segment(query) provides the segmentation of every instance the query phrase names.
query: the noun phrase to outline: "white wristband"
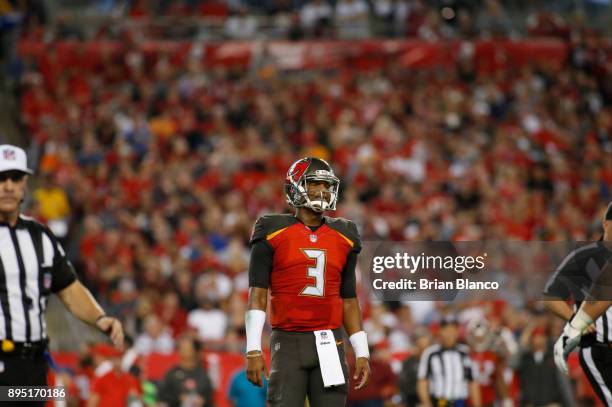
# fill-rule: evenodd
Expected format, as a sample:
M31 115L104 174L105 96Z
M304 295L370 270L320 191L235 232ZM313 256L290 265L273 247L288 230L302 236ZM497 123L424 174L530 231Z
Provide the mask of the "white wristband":
M590 325L593 323L592 319L581 307L575 315L572 320L570 324L572 327L582 332Z
M354 351L357 358L361 357L370 358L368 343L367 339L367 335L365 331L360 331L351 335L349 338Z
M246 352L255 351L262 351L261 342L263 328L266 320L266 313L261 310L248 310L245 314L246 338L247 336Z

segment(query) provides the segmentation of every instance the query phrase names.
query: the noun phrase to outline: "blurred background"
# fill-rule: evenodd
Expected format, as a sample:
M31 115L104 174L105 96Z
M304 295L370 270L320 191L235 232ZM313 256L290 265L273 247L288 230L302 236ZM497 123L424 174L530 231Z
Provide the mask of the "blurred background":
M257 406L264 394L249 387L243 375L244 319L248 285L249 233L259 214L288 211L281 187L289 165L298 158L309 154L329 160L342 181L337 215L356 221L364 240L597 240L601 234L601 213L612 198L612 6L609 0L542 1L294 0L110 0L88 1L0 0L0 140L24 146L37 173L31 180L25 212L48 224L63 243L81 279L110 313L120 317L135 344L121 359L139 385L141 395L129 398L131 405L154 405L168 397L164 376L175 363L198 357L212 385L210 394L192 405ZM361 291L361 301L373 356L374 380L365 391L350 394L349 400L371 406L412 406L413 383L410 371L425 345L436 338L440 316L450 312L460 315L461 337L480 353L485 338L497 361L484 363L479 381L498 399L490 380L500 374L515 405L598 405L574 358L571 378L558 377L550 400L534 402L526 381L526 354L550 351L563 323L545 312L537 301L377 302ZM52 379L70 388L69 405L85 405L102 365L119 356L98 345L104 339L67 315L56 301L47 316L57 366ZM176 351L185 338L195 338L204 353ZM553 386L542 381L555 375L554 367L545 366L532 386Z

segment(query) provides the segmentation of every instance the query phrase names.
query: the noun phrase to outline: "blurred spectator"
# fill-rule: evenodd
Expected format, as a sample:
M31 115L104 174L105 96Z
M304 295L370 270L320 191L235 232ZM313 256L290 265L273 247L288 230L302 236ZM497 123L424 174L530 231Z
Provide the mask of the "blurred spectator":
M511 21L507 14L503 4L498 0L485 0L485 8L480 15L480 21L478 23L486 36L497 37L505 37L511 35L513 30Z
M178 296L175 292L169 291L163 295L161 302L159 305L157 313L162 323L170 328L173 337L175 338L181 335L187 327L187 314L184 309L180 307Z
M225 312L220 309L215 308L215 304L211 301L206 299L200 300L200 307L190 312L187 321L188 325L197 332L198 336L201 341L218 341L223 339L225 334L228 323L228 318Z
M405 33L406 28L406 24L410 10L410 5L408 0L374 0L372 3L372 10L374 18L374 32L377 36L388 37L399 36Z
M249 13L247 6L241 6L236 13L232 15L226 20L224 30L227 37L231 39L239 39L244 40L249 39L253 39L257 31L257 17Z
M135 343L135 348L139 354L146 355L153 352L160 353L169 353L173 351L174 347L174 341L169 331L155 314L146 317L144 324L144 332L137 337Z
M408 407L415 407L420 403L417 392L418 372L419 361L421 356L425 349L431 345L431 336L428 330L424 327L420 327L415 330L412 340L414 345L412 354L403 361L401 372L398 379L398 387L404 404Z
M180 407L185 405L203 407L210 407L214 406L212 383L206 371L202 366L201 351L200 346L197 340L189 336L182 336L177 341L177 348L179 356L179 361L178 365L168 371L159 385L158 399L160 402L161 406L174 407Z
M367 386L358 390L353 389L357 383L352 379L354 375L354 362L355 358L352 354L347 358L349 362L349 383L350 389L348 397L348 406L353 407L382 407L391 400L391 397L395 394L397 378L393 372L387 358L388 353L380 348L375 346L370 348L370 369L376 373L372 375Z
M79 389L74 379L74 376L70 369L58 368L49 372L47 386L54 387L62 387L65 389L67 406L77 406L80 398Z
M369 37L370 32L369 21L369 5L363 0L340 0L336 3L335 12L335 22L338 38L343 39L361 39Z
M376 303L372 305L369 318L364 321L364 328L368 333L368 340L371 345L375 345L386 340L388 334L391 328L396 326L397 322L396 316L392 313L388 311L383 303Z
M390 327L390 331L387 336L389 344L389 350L394 353L398 353L405 352L412 348L411 335L416 324L412 316L412 312L410 307L404 305L397 308L394 312L397 318L397 322L392 326Z
M112 364L111 370L104 374L93 379L90 392L89 399L87 403L87 407L108 406L126 406L130 401L140 399L141 390L138 382L134 376L121 370L121 361L122 353L109 345L99 345L96 350L100 356L110 361Z
M528 348L523 348L519 361L517 372L521 385L521 405L530 406L559 406L563 404L563 392L561 388L560 375L561 375L555 366L552 348L548 342L548 337L543 327L534 327L533 330L526 330L523 335L522 342L528 344Z
M229 388L228 398L232 407L266 407L266 397L268 384L268 380L264 378L263 387L258 387L249 382L246 375L246 370L241 370L232 377Z
M420 38L427 41L433 42L452 38L454 35L454 31L450 25L445 24L439 11L434 9L428 11L422 24L418 28L417 33Z
M307 2L303 5L300 11L300 21L304 30L307 34L315 37L328 36L330 33L331 24L333 12L332 6L325 0L312 0L314 1Z
M70 212L70 206L67 194L62 187L58 186L54 178L51 174L47 173L42 177L40 186L33 191L33 196L38 206L40 216L47 221L48 226L56 236L61 239L66 238L68 231L68 224Z

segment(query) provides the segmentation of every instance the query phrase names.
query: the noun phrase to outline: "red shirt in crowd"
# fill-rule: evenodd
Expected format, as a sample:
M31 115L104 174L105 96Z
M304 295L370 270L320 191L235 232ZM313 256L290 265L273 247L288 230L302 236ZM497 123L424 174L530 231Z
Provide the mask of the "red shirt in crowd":
M135 394L140 395L141 391L140 386L135 377L130 374L122 372L116 372L113 370L100 377L95 378L92 384L91 393L99 396L98 406L123 406L127 405L129 394Z

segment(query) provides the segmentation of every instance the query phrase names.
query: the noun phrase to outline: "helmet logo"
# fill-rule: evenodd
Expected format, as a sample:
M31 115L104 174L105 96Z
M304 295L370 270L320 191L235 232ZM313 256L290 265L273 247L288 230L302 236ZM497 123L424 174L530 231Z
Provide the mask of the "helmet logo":
M287 176L294 182L298 182L308 168L310 164L309 160L305 159L304 159L294 163L294 164L289 170Z

